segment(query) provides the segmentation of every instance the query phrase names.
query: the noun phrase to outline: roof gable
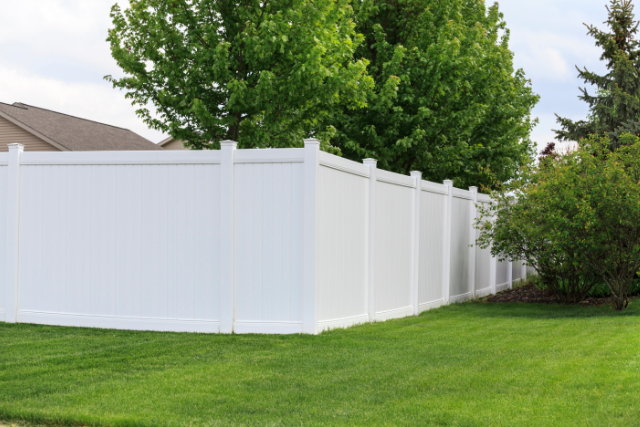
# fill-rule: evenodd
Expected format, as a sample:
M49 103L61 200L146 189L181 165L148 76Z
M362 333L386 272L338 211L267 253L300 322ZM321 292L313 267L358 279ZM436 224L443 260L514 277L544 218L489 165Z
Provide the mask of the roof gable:
M161 150L161 147L129 130L48 110L21 103L8 104L0 103L0 115L49 143L64 151L93 151L116 150Z

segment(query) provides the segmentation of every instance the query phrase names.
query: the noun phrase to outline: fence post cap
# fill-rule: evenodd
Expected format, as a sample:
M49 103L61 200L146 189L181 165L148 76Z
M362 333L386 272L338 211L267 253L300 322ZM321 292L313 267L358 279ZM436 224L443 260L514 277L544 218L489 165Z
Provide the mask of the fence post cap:
M19 143L11 143L6 145L8 145L9 152L10 151L16 150L20 151L23 151L24 149L24 145Z
M227 147L236 148L238 143L236 142L238 141L228 140L224 140L220 142L220 146L223 147Z
M377 159L370 158L364 159L363 159L362 163L368 166L373 166L373 167L377 166Z
M447 186L451 186L452 188L453 184L453 181L448 179L443 181L443 184Z
M477 193L478 191L478 187L476 186L470 186L469 189L469 191L473 193Z
M317 149L319 149L320 145L320 140L319 140L316 138L308 138L303 140L305 148L307 147L311 147Z
M421 178L422 176L422 172L420 171L411 171L410 174L410 176L415 177Z

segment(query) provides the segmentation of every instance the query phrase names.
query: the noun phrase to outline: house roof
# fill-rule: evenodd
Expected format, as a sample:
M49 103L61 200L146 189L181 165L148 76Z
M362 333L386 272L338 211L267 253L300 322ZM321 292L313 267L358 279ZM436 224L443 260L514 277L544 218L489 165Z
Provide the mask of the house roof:
M161 147L174 140L174 138L170 136L169 137L163 140L157 144L157 145Z
M161 147L135 133L130 130L93 121L21 103L8 104L0 103L0 116L10 121L64 151L94 151L117 150L161 150Z

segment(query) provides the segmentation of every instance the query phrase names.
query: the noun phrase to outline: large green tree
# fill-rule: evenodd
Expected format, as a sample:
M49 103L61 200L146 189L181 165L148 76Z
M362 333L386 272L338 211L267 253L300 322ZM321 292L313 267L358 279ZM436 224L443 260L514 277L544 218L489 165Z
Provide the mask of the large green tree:
M638 23L634 18L632 0L612 0L607 8L608 14L607 25L610 31L602 31L592 25L586 25L589 35L595 38L595 44L604 50L600 59L606 63L607 73L600 75L585 68L578 69L579 77L589 84L595 86L595 94L590 94L586 88L580 88L582 94L578 98L588 103L590 112L586 119L575 121L557 116L561 129L555 131L557 139L565 141L579 141L591 134L610 137L612 147L618 146L622 133L629 133L640 135L640 45L635 38L638 31Z
M538 100L521 70L514 71L511 52L508 45L509 33L496 4L487 9L482 0L356 0L357 32L364 35L364 42L356 50L356 57L370 60L368 71L375 81L375 89L369 93L366 108L354 110L346 107L327 121L337 129L331 143L340 148L344 156L356 160L368 157L377 158L379 167L405 174L412 170L421 170L425 179L437 181L449 178L454 180L456 186L491 185L490 174L502 181L510 179L533 152L529 134L534 124L530 117L531 110Z
M123 11L116 4L112 9L113 28L108 32L112 55L124 72L123 78L106 77L117 88L124 89L131 100L140 107L137 112L149 126L185 141L193 148L218 148L220 140L231 139L239 142L240 148L301 146L303 137L310 136L321 120L339 106L362 107L372 81L366 74L366 61L354 59L353 53L360 40L354 31L353 10L347 0L131 0L129 8ZM152 114L147 107L151 103L158 114ZM322 128L315 133L322 137Z

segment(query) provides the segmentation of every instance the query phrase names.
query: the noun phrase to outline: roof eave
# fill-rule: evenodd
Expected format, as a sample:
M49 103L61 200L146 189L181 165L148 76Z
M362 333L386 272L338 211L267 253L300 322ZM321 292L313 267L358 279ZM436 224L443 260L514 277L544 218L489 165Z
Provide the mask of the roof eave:
M157 145L161 147L170 142L174 140L174 138L170 136L164 140L158 143Z
M52 145L62 151L71 151L66 147L54 141L43 134L35 130L16 119L10 115L0 110L0 117L4 118L9 121L26 131L32 134L42 140Z

